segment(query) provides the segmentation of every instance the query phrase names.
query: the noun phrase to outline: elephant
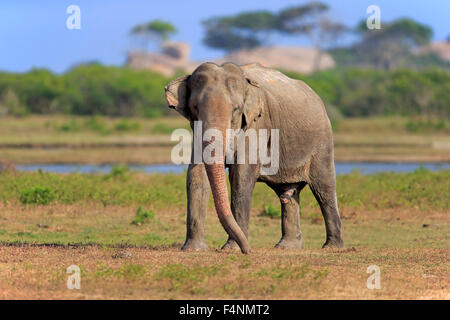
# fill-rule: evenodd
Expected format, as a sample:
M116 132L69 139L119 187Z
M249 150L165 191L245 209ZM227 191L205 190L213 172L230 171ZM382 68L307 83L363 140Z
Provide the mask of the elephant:
M323 103L319 96L303 81L293 79L274 69L265 67L257 63L240 66L230 62L220 65L210 62L205 62L197 67L192 74L183 76L171 81L165 88L165 97L169 107L175 110L190 121L191 128L194 128L195 121L201 121L203 130L214 128L223 133L228 129L256 130L263 129L279 129L279 160L278 169L275 174L261 174L261 163L228 164L228 162L207 164L191 162L188 167L186 182L187 200L186 240L181 250L208 250L205 240L205 218L211 189L217 214L222 225L228 234L228 239L221 249L240 249L244 254L250 252L249 237L249 224L252 194L256 182L265 182L280 198L282 236L275 248L302 249L302 243L299 212L300 191L308 184L319 205L325 222L326 238L323 248L343 247L342 227L337 201L332 128ZM228 197L225 167L228 168L231 196L231 202ZM208 144L203 143L202 149Z

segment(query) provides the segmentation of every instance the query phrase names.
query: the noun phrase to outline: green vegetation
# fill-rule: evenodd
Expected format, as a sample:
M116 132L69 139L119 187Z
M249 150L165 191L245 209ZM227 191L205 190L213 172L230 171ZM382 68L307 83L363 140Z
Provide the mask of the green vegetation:
M355 69L338 69L319 72L310 76L305 76L292 72L284 72L290 77L303 80L315 90L327 104L333 105L345 116L351 117L381 115L397 115L410 116L420 115L426 117L440 117L446 119L450 119L450 71L436 69L416 70L401 69L390 71Z
M276 208L270 204L267 205L264 205L264 208L262 212L261 211L261 216L273 218L280 217L281 215L280 209Z
M177 30L175 26L168 22L160 20L154 20L147 23L136 25L131 31L131 35L137 36L142 39L146 47L143 49L147 49L148 41L152 40L156 41L159 46L162 42L168 40L171 36L177 32Z
M136 217L132 220L131 224L136 225L141 225L147 221L153 219L155 215L153 211L149 210L148 211L144 211L140 205L136 213Z
M62 124L59 128L61 131L68 132L74 132L82 130L80 125L76 120L72 119L70 121Z
M47 187L36 186L36 187L29 189L24 190L20 192L20 194L19 198L21 203L26 204L33 204L46 205L51 203L55 198L55 196L51 189Z
M4 171L0 173L0 201L11 201L17 199L24 203L33 203L48 204L53 200L63 204L69 204L81 202L98 202L104 205L122 205L151 206L151 210L160 209L166 209L172 206L185 206L185 175L167 174L153 174L149 175L131 171L126 173L131 179L104 179L112 175L84 174L72 174L62 175L46 173ZM419 208L423 210L450 210L450 200L447 193L441 191L450 189L450 170L443 170L439 172L433 172L422 168L410 173L380 173L372 175L363 175L356 171L347 175L341 175L337 176L338 198L341 208L389 209L396 208ZM253 207L260 208L259 213L263 207L266 216L274 216L279 215L279 200L273 192L262 184L257 184L253 198ZM316 201L309 191L302 191L302 210L317 209ZM150 213L138 210L138 214L151 216ZM119 173L113 176L123 176L122 170L118 170ZM47 188L39 187L43 185Z
M4 109L4 113L15 115L22 115L30 113L37 114L52 114L59 113L89 115L131 116L142 116L151 117L163 115L167 110L163 94L165 86L169 80L157 73L149 71L137 71L127 68L103 66L98 64L91 64L77 67L62 75L56 75L45 69L35 69L23 74L0 72L0 109Z
M168 80L158 74L146 71L135 71L125 68L108 67L97 65L79 67L63 75L56 75L44 70L34 70L25 74L16 74L0 73L0 106L6 109L8 114L19 115L26 113L53 114L61 113L87 115L138 116L154 117L170 113L164 100L163 89ZM288 76L303 80L315 90L334 111L332 113L349 117L383 115L394 115L450 118L450 73L445 70L433 69L415 70L399 69L391 71L385 71L365 69L334 69L307 76L293 72L285 71ZM101 121L101 117L95 116L83 123L72 120L59 126L61 131L75 132L87 128L93 131L107 133L113 131L135 131L139 129L139 123L128 120L121 120L112 127ZM163 126L154 129L156 133L167 133ZM10 103L16 97L20 107Z
M268 11L254 11L239 14L235 16L228 16L211 18L202 22L205 29L205 36L203 41L206 45L212 48L224 50L228 52L240 49L246 49L260 46L266 42L268 35L277 29L278 21L278 17L274 14Z
M116 269L108 267L103 265L98 267L95 273L97 277L104 278L110 277L123 278L129 280L135 280L142 276L146 273L146 269L143 265L137 264L125 263L120 267Z
M92 116L85 120L84 125L88 130L94 131L106 134L111 132L111 130L106 122L102 117L98 116Z
M419 119L417 120L409 119L405 125L406 130L409 132L431 132L448 131L450 128L447 122L441 119L429 119L423 120L425 119Z
M134 131L139 130L140 126L141 125L137 122L132 122L126 119L124 119L117 123L116 124L114 128L118 131Z
M302 279L309 275L313 279L319 282L326 278L330 271L325 268L316 270L312 270L308 264L296 264L290 263L284 266L278 266L261 270L252 276L261 277L269 277L275 280L278 279L284 279L297 280Z
M353 66L374 67L378 69L389 70L395 69L401 67L420 67L428 65L438 67L446 66L446 63L434 55L422 53L418 54L416 49L429 44L433 34L433 30L428 26L420 23L409 18L402 18L389 22L383 22L382 28L377 30L371 30L367 28L366 19L362 20L356 28L356 32L360 35L360 40L349 47L340 48L336 50L331 51L335 57L339 66Z
M121 181L127 180L129 177L130 168L126 165L115 165L111 167L111 169L110 173L106 174L104 177L105 180L114 179L118 179Z
M103 134L109 134L115 131L119 132L138 131L140 128L140 124L137 122L131 121L128 119L122 119L115 123L113 127L111 127L106 123L102 119L100 116L94 116L85 120L83 124L76 120L77 119L72 119L56 127L61 131L68 132L77 132L85 130L96 131Z
M381 29L369 29L365 18L355 26L351 27L335 19L335 15L330 14L330 7L325 3L318 1L312 1L301 5L284 8L277 12L264 10L248 11L226 16L211 17L203 22L205 33L203 40L204 44L212 48L229 52L263 46L270 44L270 35L275 34L292 37L300 37L308 39L311 47L317 49L314 59L313 71L318 69L322 52L327 51L332 54L339 68L348 67L374 68L384 70L391 70L399 68L422 68L426 67L445 68L450 68L450 63L442 59L437 55L426 50L417 50L427 46L431 41L433 34L432 28L410 18L401 18L391 21L383 21ZM339 38L350 33L354 36L355 41L346 46L338 46Z
M178 129L178 127L175 127L170 125L166 123L159 123L154 126L153 127L151 131L152 134L163 134L168 135L172 133L175 129Z
M227 16L214 17L204 21L205 35L203 42L211 48L220 49L230 52L236 50L247 49L257 47L268 44L270 35L276 33L291 36L305 36L309 38L311 45L317 48L328 41L336 41L337 38L347 32L348 28L344 25L332 19L326 15L329 9L329 5L317 1L313 1L303 5L285 8L278 12L273 12L265 10L250 11Z
M201 293L203 290L198 287L206 280L215 276L223 269L219 266L201 266L197 265L190 267L177 263L173 263L163 266L161 269L155 276L155 280L160 281L168 281L169 283L168 290L185 291L193 293Z

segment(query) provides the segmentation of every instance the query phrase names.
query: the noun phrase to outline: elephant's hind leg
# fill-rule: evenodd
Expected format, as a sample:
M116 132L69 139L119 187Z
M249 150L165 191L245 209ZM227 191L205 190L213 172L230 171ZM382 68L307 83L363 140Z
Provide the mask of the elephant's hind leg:
M310 189L318 202L325 222L326 230L326 241L323 246L323 248L335 247L340 248L344 247L344 243L341 231L342 225L338 209L334 168L334 164L330 170L323 171L319 174L314 174L315 180L309 183Z

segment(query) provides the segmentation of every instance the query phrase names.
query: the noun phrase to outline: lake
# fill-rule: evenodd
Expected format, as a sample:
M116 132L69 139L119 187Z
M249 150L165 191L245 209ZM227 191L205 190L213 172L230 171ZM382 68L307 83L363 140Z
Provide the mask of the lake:
M385 163L363 162L335 162L336 174L346 174L351 172L356 169L364 174L372 174L380 172L411 172L417 169L421 166L433 171L439 171L445 169L450 169L450 163ZM113 165L100 165L78 164L27 164L23 165L16 165L16 170L27 171L36 171L40 169L47 172L56 173L109 173ZM158 165L129 165L129 169L141 171L148 173L181 173L188 168L186 165L162 164Z

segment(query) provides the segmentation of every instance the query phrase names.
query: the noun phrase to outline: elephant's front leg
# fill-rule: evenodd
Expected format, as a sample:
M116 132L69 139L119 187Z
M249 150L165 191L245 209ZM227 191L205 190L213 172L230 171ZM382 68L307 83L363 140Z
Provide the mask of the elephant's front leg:
M190 164L188 168L186 185L187 187L187 223L186 240L181 250L204 250L208 249L205 240L205 219L208 206L209 196L210 190L207 175L203 164Z
M258 165L243 165L234 165L229 168L229 173L231 192L231 210L236 221L247 238L249 238L249 225L252 194L257 179ZM223 245L222 249L232 249L239 250L239 247L233 239L228 238L227 242Z
M299 190L289 190L285 192L281 191L277 192L280 198L282 212L281 213L282 237L280 241L276 244L275 248L292 249L302 249L302 235L300 227L299 214Z

